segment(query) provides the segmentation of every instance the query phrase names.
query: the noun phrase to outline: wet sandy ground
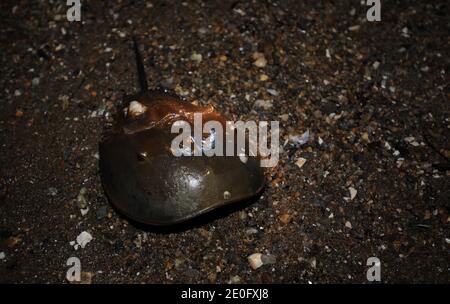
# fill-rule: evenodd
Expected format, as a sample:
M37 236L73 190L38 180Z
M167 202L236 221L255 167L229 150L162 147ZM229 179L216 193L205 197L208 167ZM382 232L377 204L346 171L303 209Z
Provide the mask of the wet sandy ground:
M382 1L382 22L370 23L365 19L367 7L354 0L324 4L319 1L192 1L83 1L82 22L67 23L65 0L42 3L23 1L2 1L0 12L1 77L0 82L0 282L65 282L67 258L75 256L80 259L85 282L242 282L290 282L295 283L366 282L366 260L373 256L380 258L383 282L449 282L449 209L450 191L449 168L449 4L445 1L402 3L398 1ZM267 186L262 196L253 203L209 217L177 231L159 231L134 225L112 210L102 189L99 177L97 147L104 129L123 93L136 91L135 67L130 41L133 34L139 38L151 86L160 84L201 105L212 105L233 119L280 120L283 150L278 165L267 170ZM265 265L253 271L247 259L253 252L270 256ZM84 230L94 238L83 248L75 249L74 242ZM308 144L297 146L289 138L310 130Z

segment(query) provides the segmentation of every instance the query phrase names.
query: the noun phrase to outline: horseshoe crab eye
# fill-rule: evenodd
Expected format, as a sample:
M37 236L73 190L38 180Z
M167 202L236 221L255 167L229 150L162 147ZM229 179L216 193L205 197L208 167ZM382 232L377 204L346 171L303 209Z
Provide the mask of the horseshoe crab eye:
M139 152L137 155L137 159L139 162L143 162L147 160L148 160L148 156L147 152Z

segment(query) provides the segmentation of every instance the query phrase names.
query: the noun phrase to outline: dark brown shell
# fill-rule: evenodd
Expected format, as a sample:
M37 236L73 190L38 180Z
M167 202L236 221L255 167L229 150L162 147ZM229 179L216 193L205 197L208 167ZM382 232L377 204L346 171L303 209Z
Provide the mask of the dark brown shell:
M225 123L225 118L210 107L199 107L162 92L147 92L137 98L138 102L147 107L145 113L136 117L128 116L119 123L118 131L101 142L99 149L101 178L105 190L113 205L120 211L137 222L154 225L168 225L182 222L219 207L248 199L258 194L264 186L264 178L258 157L249 157L245 164L238 156L189 156L175 157L170 150L172 139L177 135L170 132L172 122L180 119L192 122L192 113L203 112L203 123L214 120Z

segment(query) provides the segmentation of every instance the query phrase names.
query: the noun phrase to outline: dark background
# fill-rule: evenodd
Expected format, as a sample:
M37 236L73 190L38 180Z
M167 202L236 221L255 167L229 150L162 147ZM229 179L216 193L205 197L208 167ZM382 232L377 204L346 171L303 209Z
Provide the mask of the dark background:
M382 1L382 22L366 21L367 7L358 1L234 1L82 1L82 22L67 22L65 1L0 1L1 80L0 89L0 250L5 256L0 262L0 282L65 282L66 260L73 255L81 258L84 282L190 282L293 283L366 282L366 260L373 255L381 259L383 282L449 282L449 155L449 5L447 1ZM150 84L166 86L191 101L212 105L232 119L281 120L281 144L291 135L311 130L310 142L301 148L287 142L276 167L267 170L267 188L260 199L240 210L210 219L182 231L157 231L133 225L112 210L101 187L98 170L97 147L105 126L123 94L136 91L136 74L130 39L133 34L139 38ZM246 258L255 251L276 256L276 262L252 271ZM94 238L85 248L76 250L69 244L83 231L88 231ZM255 67L253 56L254 52L264 53L266 67ZM272 101L272 107L261 108L254 104L259 99ZM350 186L357 190L356 198L347 201ZM308 160L301 169L295 163L300 156ZM193 60L192 53L202 54L201 62ZM89 206L88 214L81 216L80 208ZM77 198L83 188L85 201Z

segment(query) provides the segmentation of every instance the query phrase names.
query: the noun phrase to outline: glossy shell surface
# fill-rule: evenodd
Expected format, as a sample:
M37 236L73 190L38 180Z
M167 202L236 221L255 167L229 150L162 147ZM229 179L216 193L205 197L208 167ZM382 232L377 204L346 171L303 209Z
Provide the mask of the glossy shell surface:
M222 206L248 199L260 193L264 185L264 177L258 157L248 157L245 162L237 156L184 156L176 157L172 154L171 142L179 133L171 133L171 126L174 121L181 120L193 123L193 113L203 113L203 123L213 120L225 123L225 118L210 107L199 107L162 92L147 92L128 103L119 119L117 131L112 133L100 143L99 149L101 178L105 190L112 204L120 211L135 221L152 225L169 225L182 222Z

